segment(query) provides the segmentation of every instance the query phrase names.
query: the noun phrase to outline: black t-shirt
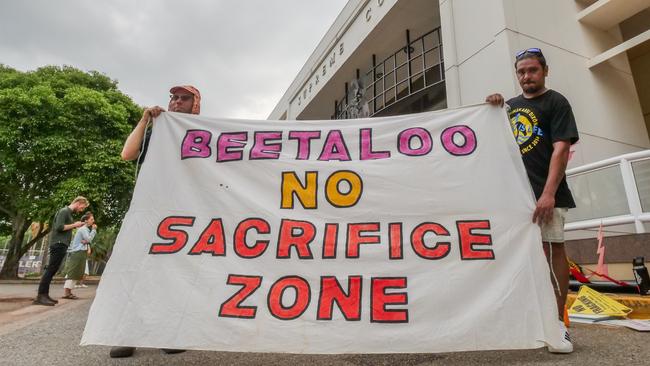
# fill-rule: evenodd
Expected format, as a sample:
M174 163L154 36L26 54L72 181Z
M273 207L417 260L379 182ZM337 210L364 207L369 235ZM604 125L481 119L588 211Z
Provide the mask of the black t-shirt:
M510 108L509 115L512 129L516 140L519 145L525 167L536 198L539 199L543 191L549 171L551 157L553 150L553 143L561 140L568 141L573 145L579 138L574 116L570 105L564 96L553 90L548 90L543 94L529 100L520 95L507 101ZM555 207L563 207L572 208L576 206L566 180L565 176L558 187L555 197Z

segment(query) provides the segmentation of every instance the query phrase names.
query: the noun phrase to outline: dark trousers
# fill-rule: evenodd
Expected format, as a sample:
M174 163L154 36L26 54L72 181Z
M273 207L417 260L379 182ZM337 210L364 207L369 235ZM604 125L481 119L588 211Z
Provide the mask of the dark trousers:
M67 249L67 245L60 243L56 243L51 245L49 249L49 262L44 274L41 279L38 290L38 294L49 294L49 290L51 281L61 265L66 255Z

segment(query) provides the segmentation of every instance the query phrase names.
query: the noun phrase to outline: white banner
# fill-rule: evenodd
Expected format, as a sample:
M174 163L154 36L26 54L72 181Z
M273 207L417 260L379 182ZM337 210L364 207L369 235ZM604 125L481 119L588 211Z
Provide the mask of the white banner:
M95 298L81 343L91 344L230 351L310 353L408 353L531 348L560 344L556 307L538 227L531 223L534 198L504 110L483 105L451 110L395 117L328 121L257 121L218 119L166 112L155 121L151 143L136 186L134 196Z

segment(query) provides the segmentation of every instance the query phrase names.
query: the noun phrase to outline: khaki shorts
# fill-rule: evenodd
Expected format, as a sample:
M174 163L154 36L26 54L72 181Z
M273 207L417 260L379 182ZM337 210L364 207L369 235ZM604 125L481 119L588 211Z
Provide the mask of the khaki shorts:
M568 209L566 208L554 208L553 215L551 222L541 225L541 233L543 242L559 243L565 243L564 234L564 228L565 220Z

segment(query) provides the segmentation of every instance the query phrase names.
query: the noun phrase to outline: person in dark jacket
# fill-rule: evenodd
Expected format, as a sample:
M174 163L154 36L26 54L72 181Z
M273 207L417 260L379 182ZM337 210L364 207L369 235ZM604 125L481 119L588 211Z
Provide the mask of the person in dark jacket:
M32 304L38 305L53 306L59 301L52 299L49 295L49 290L52 279L60 267L72 238L72 230L80 227L85 224L81 221L73 222L72 212L80 212L86 209L90 203L85 197L79 196L73 200L71 204L60 209L55 215L52 226L49 239L49 262L39 284L37 296Z

